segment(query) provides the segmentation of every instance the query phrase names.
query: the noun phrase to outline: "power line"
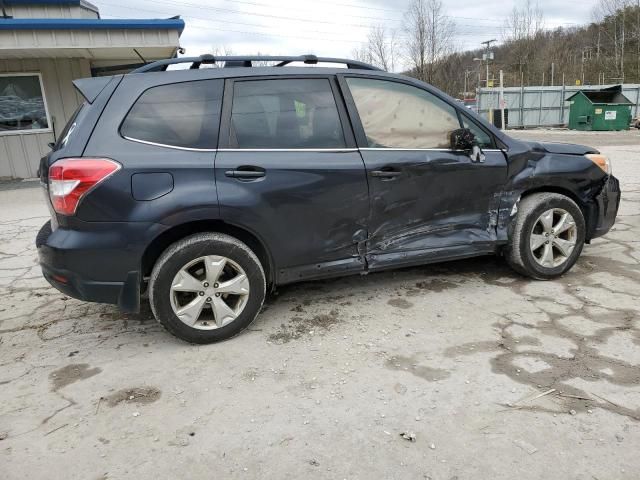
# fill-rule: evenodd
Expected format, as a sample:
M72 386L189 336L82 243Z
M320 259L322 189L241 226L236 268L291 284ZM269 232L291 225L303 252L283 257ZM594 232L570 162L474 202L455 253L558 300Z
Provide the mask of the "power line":
M370 28L371 24L364 24L346 23L314 19L271 14L272 13L249 12L240 10L216 7L174 0L145 0L151 1L155 4L161 3L167 5L208 10L232 14L248 15L253 16L268 18L301 22L319 23L354 27L365 28ZM458 18L474 20L474 24L460 24L464 26L481 28L480 22L487 21L501 24L505 22L498 20L494 20L488 19L480 20L467 17L455 17L452 16L448 18L454 19ZM350 15L352 17L375 20L381 22L387 22L391 21L398 22L402 22L402 19L394 19L378 17L368 17L364 16ZM232 2L271 7L270 5L263 3L240 0L224 0ZM104 3L108 5L115 5L119 7L135 9L135 8L120 4L111 4L105 1L101 1L98 3Z
M213 22L224 23L229 23L250 26L265 27L265 25L237 21L206 17L202 17L197 15L184 14L180 16L187 18L195 18ZM153 13L158 13L158 9L149 9L114 3L109 3L100 1L110 7L122 8L137 11ZM323 21L324 24L338 26L350 26L358 28L363 28L370 29L372 25L339 23L327 21ZM466 29L471 29L476 28L480 30L476 33L485 33L486 27L480 25L462 24L457 25ZM317 23L318 21L314 20L300 19L292 17L277 17L286 21L292 20L297 21L310 21ZM475 35L476 32L460 30L456 34L465 35ZM319 33L328 33L333 34L336 32L331 32L314 30ZM165 1L161 3L172 4L177 4L177 2ZM247 14L258 16L264 16L256 12ZM191 4L180 4L181 6L192 5ZM239 14L245 15L245 12L239 12ZM277 16L269 15L270 18ZM162 0L153 0L159 2Z

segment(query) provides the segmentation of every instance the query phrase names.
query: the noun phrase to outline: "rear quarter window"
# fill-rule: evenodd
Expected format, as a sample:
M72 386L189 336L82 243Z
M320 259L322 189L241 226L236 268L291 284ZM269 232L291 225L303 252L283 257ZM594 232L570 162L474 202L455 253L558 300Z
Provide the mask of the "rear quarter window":
M168 146L199 149L217 149L218 132L223 89L223 79L202 80L162 85L148 89L136 101L125 118L120 129L121 135L128 139Z
M53 151L61 150L61 149L65 148L70 139L75 131L77 125L81 122L87 111L89 107L87 102L83 102L76 110L65 126L60 135L56 143L53 148Z

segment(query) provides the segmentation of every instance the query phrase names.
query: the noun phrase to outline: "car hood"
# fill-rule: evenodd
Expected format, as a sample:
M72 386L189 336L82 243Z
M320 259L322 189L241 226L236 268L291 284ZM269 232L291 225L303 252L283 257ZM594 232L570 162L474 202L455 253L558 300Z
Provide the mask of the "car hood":
M530 146L531 150L540 152L558 154L576 155L595 154L600 153L597 149L587 146L575 144L565 143L537 142L525 142Z

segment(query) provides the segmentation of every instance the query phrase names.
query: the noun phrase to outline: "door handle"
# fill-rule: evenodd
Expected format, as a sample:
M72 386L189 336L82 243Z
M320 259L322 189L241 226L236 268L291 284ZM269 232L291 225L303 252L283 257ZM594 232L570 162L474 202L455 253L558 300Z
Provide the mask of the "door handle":
M263 169L235 169L233 170L229 170L225 171L225 176L232 178L245 179L255 179L265 177L266 173Z
M371 176L383 179L392 179L401 175L401 171L391 170L373 170L375 171L371 171Z

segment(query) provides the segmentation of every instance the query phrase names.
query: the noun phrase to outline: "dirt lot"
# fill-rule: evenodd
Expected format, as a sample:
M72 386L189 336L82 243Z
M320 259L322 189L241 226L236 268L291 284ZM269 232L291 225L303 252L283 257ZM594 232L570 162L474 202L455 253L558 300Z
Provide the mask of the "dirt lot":
M536 131L514 133L518 136L595 144L610 155L625 192L616 229L586 248L575 269L557 282L530 282L511 272L499 258L486 258L288 287L269 299L263 313L248 331L226 344L192 347L171 337L156 324L148 310L139 315L122 315L112 306L83 303L63 296L45 283L36 264L34 236L48 215L38 188L11 189L0 192L0 475L5 479L104 479L227 478L446 479L637 479L640 471L640 189L640 139L638 132L587 134ZM415 442L402 438L401 433L415 434Z

